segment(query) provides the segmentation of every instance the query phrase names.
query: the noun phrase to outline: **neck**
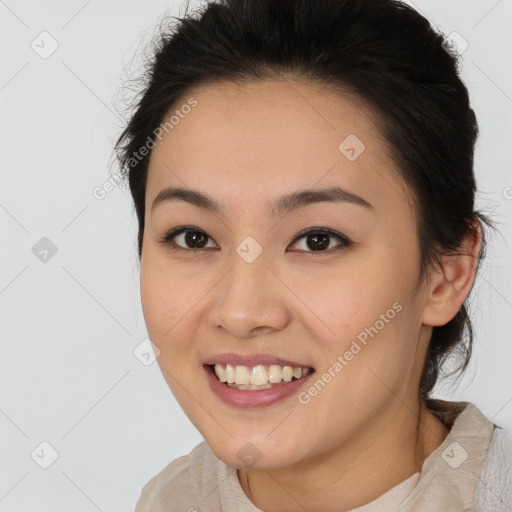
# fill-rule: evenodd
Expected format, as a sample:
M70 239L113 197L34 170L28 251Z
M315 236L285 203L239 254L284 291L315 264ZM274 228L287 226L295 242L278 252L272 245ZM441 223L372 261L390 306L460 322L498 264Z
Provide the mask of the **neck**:
M327 452L289 467L269 470L240 470L238 474L242 489L255 506L267 512L281 512L298 509L346 512L370 502L415 473L420 471L424 461L446 439L449 429L422 404L417 404L415 409L401 403L398 408L390 411L349 440Z

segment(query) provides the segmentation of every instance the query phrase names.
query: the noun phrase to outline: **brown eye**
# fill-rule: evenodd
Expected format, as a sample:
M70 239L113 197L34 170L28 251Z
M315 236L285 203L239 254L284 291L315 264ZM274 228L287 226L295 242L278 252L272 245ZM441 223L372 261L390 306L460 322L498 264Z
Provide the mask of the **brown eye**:
M190 227L180 227L182 228L173 229L165 235L162 241L163 243L167 243L172 245L179 249L190 250L195 250L207 248L207 244L210 237L203 231ZM213 246L215 249L216 245Z
M184 234L184 240L185 244L189 247L196 248L202 248L206 245L208 237L205 233L199 232L189 231Z
M300 251L309 252L318 252L316 253L328 252L332 249L343 248L349 246L351 243L349 239L343 235L324 228L313 228L302 232L294 239L293 244L298 245ZM331 246L332 238L342 243L337 245ZM296 243L303 239L305 240L300 244Z

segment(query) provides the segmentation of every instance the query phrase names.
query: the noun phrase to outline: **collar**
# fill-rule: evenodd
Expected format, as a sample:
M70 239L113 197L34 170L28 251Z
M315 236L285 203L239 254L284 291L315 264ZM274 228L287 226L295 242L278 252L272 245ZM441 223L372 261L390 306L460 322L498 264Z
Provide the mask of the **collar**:
M400 512L410 512L420 510L424 512L437 512L444 509L449 502L451 512L462 512L471 509L474 494L488 449L495 425L482 414L477 407L468 402L449 402L437 399L429 400L429 407L433 413L451 429L442 444L426 458L422 466L419 480L416 486L400 508Z

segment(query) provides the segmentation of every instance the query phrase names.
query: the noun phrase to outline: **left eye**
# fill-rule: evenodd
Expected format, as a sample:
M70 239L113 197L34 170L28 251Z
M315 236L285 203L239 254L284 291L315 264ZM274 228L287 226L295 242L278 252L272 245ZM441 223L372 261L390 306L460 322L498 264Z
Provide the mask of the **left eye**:
M311 252L327 252L327 249L332 249L331 244L332 238L334 238L341 242L341 248L350 246L351 242L348 238L340 234L324 228L313 228L302 232L297 235L293 242L295 245L299 240L305 239L299 250L309 252L308 249L311 249Z
M325 228L310 228L298 234L294 239L291 246L295 245L299 246L298 250L304 252L314 252L318 253L327 252L334 248L330 244L333 238L338 241L338 248L343 248L351 245L351 241L345 236L341 234ZM180 227L172 230L165 234L161 241L175 249L194 251L198 251L205 248L218 248L211 237L201 230L193 227ZM208 240L210 240L214 243L208 247ZM304 242L298 243L304 238Z

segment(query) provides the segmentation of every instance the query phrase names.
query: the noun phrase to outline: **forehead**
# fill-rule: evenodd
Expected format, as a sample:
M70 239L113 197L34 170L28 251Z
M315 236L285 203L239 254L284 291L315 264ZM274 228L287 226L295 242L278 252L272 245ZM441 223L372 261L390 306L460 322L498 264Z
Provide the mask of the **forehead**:
M395 164L388 155L386 146L376 125L376 114L362 102L316 84L284 80L270 80L243 85L225 82L190 89L164 117L164 121L175 114L173 128L164 132L152 151L148 174L147 193L148 204L166 185L183 186L209 191L221 201L231 202L235 193L239 200L248 204L256 197L270 197L305 188L341 186L356 193L377 199L383 195L383 180L389 183L396 179L392 170ZM179 110L192 99L196 102L194 108ZM402 185L395 183L395 195Z

